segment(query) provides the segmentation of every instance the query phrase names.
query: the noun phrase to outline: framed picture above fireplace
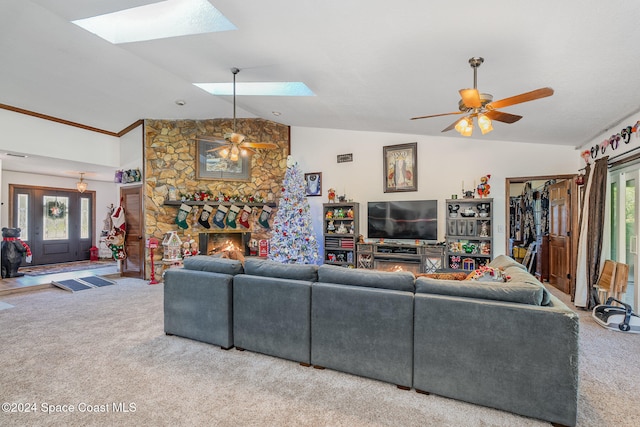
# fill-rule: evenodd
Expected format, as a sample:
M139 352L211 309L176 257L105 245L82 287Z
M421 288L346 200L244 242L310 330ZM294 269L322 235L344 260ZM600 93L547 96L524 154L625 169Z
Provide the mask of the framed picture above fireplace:
M417 143L403 144L383 147L384 177L384 193L396 192L417 191Z
M246 181L251 181L251 152L244 155L240 155L237 160L231 160L229 155L223 157L224 151L218 148L224 145L229 145L224 141L216 142L197 140L197 150L196 175L198 179L209 180Z

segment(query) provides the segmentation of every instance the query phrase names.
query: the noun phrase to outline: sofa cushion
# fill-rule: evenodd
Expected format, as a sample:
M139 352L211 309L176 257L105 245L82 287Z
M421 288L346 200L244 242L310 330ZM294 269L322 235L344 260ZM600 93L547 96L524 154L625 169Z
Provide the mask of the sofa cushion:
M353 269L325 264L319 267L318 272L318 277L320 282L355 286L378 288L413 292L415 288L415 276L410 272L403 271L397 272L390 272L374 270L358 269Z
M542 298L541 305L545 306L550 304L551 299L551 295L549 291L544 287L544 285L531 274L515 266L505 268L505 274L511 277L510 281L514 283L519 283L526 284L534 286L538 286L542 291Z
M183 263L185 269L219 273L232 275L241 274L243 271L243 267L241 261L224 258L214 257L203 255L199 255L186 258Z
M526 271L526 266L503 254L500 254L493 259L488 265L490 267L505 269L511 266L515 266L521 269Z
M315 282L318 281L318 266L309 264L285 264L270 260L253 258L246 258L245 263L244 270L246 274L250 275L307 281Z
M524 283L505 282L507 283L497 282L459 281L451 280L441 280L424 277L420 277L415 281L416 289L416 293L423 293L492 300L510 302L533 305L541 305L543 294L543 290L540 286Z

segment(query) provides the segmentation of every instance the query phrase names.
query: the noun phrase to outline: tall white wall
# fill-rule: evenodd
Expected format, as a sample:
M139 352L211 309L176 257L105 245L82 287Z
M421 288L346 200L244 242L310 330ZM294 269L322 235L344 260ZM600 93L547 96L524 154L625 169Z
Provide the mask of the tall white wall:
M506 253L505 221L507 208L505 193L505 179L509 177L519 177L561 174L575 174L583 162L575 148L556 144L547 145L489 141L481 139L430 137L416 135L363 132L329 129L292 127L291 132L291 153L304 172L322 172L322 197L309 197L314 223L314 231L318 239L322 242L322 204L327 202L327 189L334 187L339 195L344 194L360 204L360 233L366 237L366 205L367 201L437 199L439 208L438 241L444 240L446 215L444 200L456 193L460 198L463 179L468 190L472 187L474 180L478 183L481 176L490 174L491 195L494 199L494 254ZM383 146L418 142L418 192L383 193ZM337 164L337 154L353 153L353 162Z
M3 131L2 138L0 138L0 150L47 157L54 159L62 159L107 166L116 168L120 165L119 146L119 138L26 115L6 110L0 109L0 125Z
M138 168L142 171L144 163L143 160L143 143L144 125L140 125L120 138L120 148L119 169L128 170Z

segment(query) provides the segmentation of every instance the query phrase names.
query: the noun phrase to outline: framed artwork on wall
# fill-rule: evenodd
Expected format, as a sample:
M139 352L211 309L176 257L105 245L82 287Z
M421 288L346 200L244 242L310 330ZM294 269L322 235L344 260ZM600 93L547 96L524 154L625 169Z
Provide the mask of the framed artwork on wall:
M215 142L209 141L197 140L196 173L197 179L210 180L245 181L251 181L251 154L239 155L237 160L232 160L228 156L224 156L224 147L230 145L224 141Z
M322 172L313 172L304 174L305 188L305 192L306 196L322 196Z
M417 191L417 143L403 144L383 147L384 177L384 193L396 192Z

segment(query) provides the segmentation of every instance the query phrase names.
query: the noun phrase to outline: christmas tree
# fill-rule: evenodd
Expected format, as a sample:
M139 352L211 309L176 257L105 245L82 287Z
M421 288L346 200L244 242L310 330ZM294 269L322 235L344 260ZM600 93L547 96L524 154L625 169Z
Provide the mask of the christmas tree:
M283 263L316 264L318 260L318 243L314 235L309 205L305 195L304 177L297 164L289 156L287 160L287 168L283 182L282 195L278 205L278 209L273 224L274 233L270 241L269 259Z

